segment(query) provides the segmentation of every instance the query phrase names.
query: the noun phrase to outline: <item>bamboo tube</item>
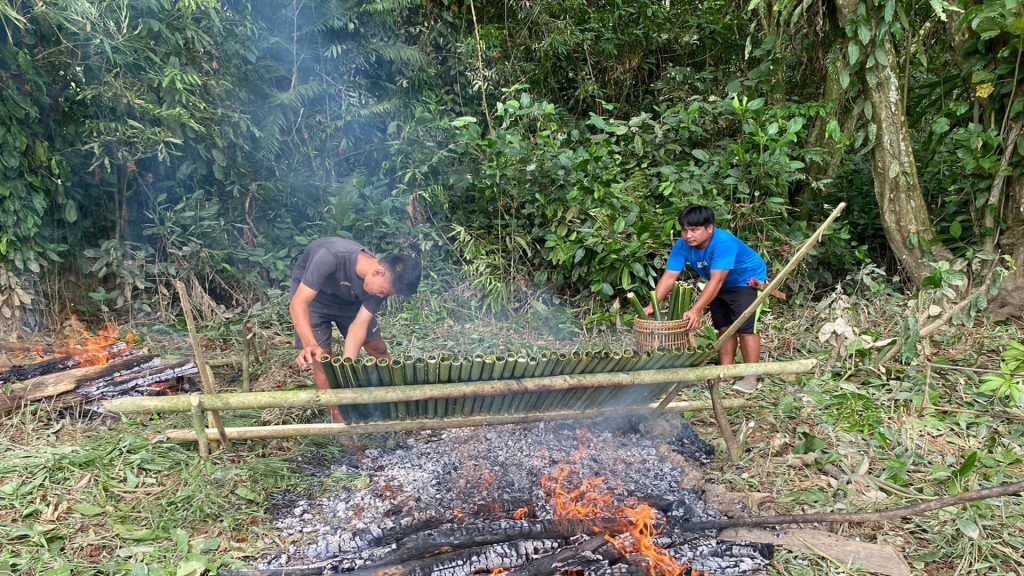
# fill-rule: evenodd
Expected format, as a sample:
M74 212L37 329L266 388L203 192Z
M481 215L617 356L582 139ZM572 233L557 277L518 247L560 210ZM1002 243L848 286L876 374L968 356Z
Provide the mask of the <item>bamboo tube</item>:
M657 299L656 292L654 289L650 293L651 302L653 310L654 320L658 321L662 321L663 317L660 308L660 304Z
M692 304L692 288L688 283L684 285L683 291L682 304L682 308L684 313L690 309Z
M527 378L532 377L530 373L536 370L537 361L536 357L532 357L532 366L530 356L524 353L520 353L517 357L516 364L513 373L513 377L518 378ZM501 405L500 413L505 414L516 413L518 409L528 394L508 394L505 398Z
M633 309L636 316L641 319L647 320L648 317L639 301L636 296L633 292L627 292L626 297Z
M510 392L532 392L597 387L612 387L672 383L681 381L694 382L717 378L733 378L751 375L798 374L812 370L818 362L813 359L782 362L733 364L724 366L711 365L665 370L602 374L567 375L521 380L501 380L470 383L457 387L445 385L413 385L364 389L332 390L306 389L283 391L217 394L203 397L203 407L209 410L229 410L319 406L338 404L368 404L464 396L492 396ZM111 399L102 404L106 410L123 413L174 412L189 412L191 408L188 398L183 396L127 397Z
M393 386L404 386L405 382L404 377L404 362L399 358L394 358L389 364L390 379ZM402 402L396 403L397 419L404 420L411 418L416 418L415 412L411 411L409 405L415 403Z
M477 381L482 380L482 371L483 369L485 356L481 353L475 353L472 359L472 367L470 375L470 381Z
M198 393L191 393L189 397L193 428L198 442L198 446L201 458L205 460L209 458L209 441L204 423L204 417ZM222 435L217 431L216 439L226 438L226 432Z
M668 316L668 320L678 320L678 310L680 303L681 295L679 283L678 282L674 282L670 291L669 297Z
M216 394L216 389L212 371L206 362L205 355L198 336L190 300L187 294L184 283L180 280L176 280L175 284L178 292L183 315L185 319L191 345L193 349L193 354L203 388L204 394ZM215 410L207 413L208 424L223 432L224 427L219 415ZM226 450L230 449L229 440L222 432L220 440L222 447Z
M413 370L414 374L412 380L407 380L407 386L409 383L420 384L427 383L427 363L425 358L420 357L413 360ZM415 402L418 417L423 418L428 416L427 405L428 401Z
M428 354L426 358L426 370L424 382L428 384L437 384L439 376L439 367L440 357L436 354ZM426 414L427 418L435 418L439 417L436 401L431 400L418 403L420 409L422 414Z
M605 391L592 389L583 389L575 391L575 399L572 404L572 408L580 410L589 408L595 405L597 395ZM588 373L606 373L605 368L611 360L611 354L606 350L602 350L594 353L592 364L588 369Z
M354 360L346 357L342 359L342 371L346 373L351 384L350 388L358 388L362 386L361 377L361 373L357 371ZM346 422L353 422L356 417L352 407L348 406L339 406L339 409Z
M380 381L380 386L385 387L394 386L391 378L390 361L386 358L379 358L374 362ZM385 418L384 414L387 414L387 418L393 420L397 419L398 403L391 402L381 406L377 418L381 419Z
M513 401L509 409L510 414L520 413L534 401L536 394L532 393L530 394L522 394L514 395ZM529 356L527 360L527 366L523 376L525 378L531 378L539 376L538 372L542 366L539 358L535 356Z
M563 374L577 374L579 365L583 359L583 353L579 351L573 351L567 354L564 364L564 370ZM546 399L543 402L541 410L546 411L555 410L560 404L566 393L565 391L560 391L556 392L545 392Z
M484 400L482 414L499 414L503 403L507 401L508 395L505 394ZM504 365L500 373L502 379L512 379L516 367L517 357L515 353L506 354ZM496 365L495 374L499 373Z
M340 388L351 388L350 375L345 373L341 367L343 358L339 356L333 357L328 357L330 362L321 362L326 374L330 373L328 378L330 386ZM343 419L347 419L347 414L351 411L346 407L339 406L339 411L342 415Z
M493 355L485 355L483 362L483 369L481 373L481 377L483 381L493 380L496 372L500 375L503 369L505 359L502 354L502 363L499 369L497 363L497 357ZM484 398L476 397L471 400L468 399L464 406L464 410L463 414L467 416L475 416L480 414L484 402ZM466 409L468 407L468 414ZM493 399L487 399L493 401Z
M566 411L560 412L449 419L441 421L427 420L396 422L380 422L364 424L305 424L227 428L229 439L245 440L367 434L372 433L427 430L535 422L540 421L583 420L650 412L655 406L644 405L630 407L576 412ZM712 409L709 402L678 402L668 405L667 410L674 412L692 412ZM160 435L174 441L195 442L198 436L195 430L181 429L172 429ZM725 408L751 406L750 400L730 399L723 402ZM206 429L207 438L216 439L217 430Z
M469 382L473 380L472 374L474 369L480 368L475 363L473 357L466 356L462 358L462 366L460 374L459 383ZM460 398L448 399L447 409L447 414L457 417L461 417L463 410L464 398Z

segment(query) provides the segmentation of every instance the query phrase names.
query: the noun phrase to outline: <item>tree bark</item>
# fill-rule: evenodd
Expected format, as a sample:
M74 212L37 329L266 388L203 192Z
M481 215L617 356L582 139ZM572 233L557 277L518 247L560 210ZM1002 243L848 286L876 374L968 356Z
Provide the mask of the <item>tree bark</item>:
M1003 214L1005 229L999 245L1002 253L1011 256L1015 264L1015 271L1003 280L999 295L992 303L991 312L999 316L1024 321L1024 176L1018 176L1012 179L1007 207Z
M872 67L859 67L857 74L864 92L865 101L870 106L869 121L876 127L875 141L872 151L872 168L876 200L879 207L881 223L891 249L910 281L918 288L931 270L925 260L928 254L940 259L948 259L952 256L942 244L936 242L928 210L921 189L907 123L902 108L900 77L892 39L888 32L874 40L875 45L862 48L865 53L873 52L876 45L885 55L886 64L876 60ZM841 24L846 24L856 13L859 0L838 0L837 5ZM874 15L868 14L869 23L876 32L878 28Z

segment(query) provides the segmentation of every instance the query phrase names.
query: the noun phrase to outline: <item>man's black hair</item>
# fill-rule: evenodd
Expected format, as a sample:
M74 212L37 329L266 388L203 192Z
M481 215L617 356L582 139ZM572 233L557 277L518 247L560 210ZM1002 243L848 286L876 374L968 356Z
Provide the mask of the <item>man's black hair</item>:
M417 291L421 278L421 265L420 261L412 257L400 254L389 254L378 259L381 266L387 270L390 276L390 283L396 295L403 297L410 297Z
M690 205L683 210L679 217L679 222L683 228L700 227L704 227L714 225L714 213L709 207L700 205Z

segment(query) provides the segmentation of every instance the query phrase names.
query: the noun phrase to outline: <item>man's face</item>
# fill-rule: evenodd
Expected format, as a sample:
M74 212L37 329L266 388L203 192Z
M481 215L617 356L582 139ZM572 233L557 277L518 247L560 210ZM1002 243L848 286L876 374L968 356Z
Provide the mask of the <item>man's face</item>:
M682 237L690 247L699 248L704 248L711 238L714 226L709 224L708 226L686 227L682 228Z
M392 295L393 291L390 280L390 274L382 267L378 266L373 272L364 279L363 287L366 292L372 295L380 297L384 297Z

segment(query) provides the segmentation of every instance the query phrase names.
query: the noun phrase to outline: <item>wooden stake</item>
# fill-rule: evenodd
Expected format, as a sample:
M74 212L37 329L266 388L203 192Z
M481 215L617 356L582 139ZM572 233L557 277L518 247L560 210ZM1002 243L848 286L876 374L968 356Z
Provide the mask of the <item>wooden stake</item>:
M190 407L192 415L192 421L194 433L198 441L199 450L201 458L206 459L209 457L209 441L206 432L199 394L193 393L189 395ZM215 430L215 438L220 436L220 432Z
M184 283L180 280L176 280L175 282L189 334L195 360L205 394L212 395L216 394L212 371L205 361L205 356L197 333L191 305ZM230 445L218 412L211 410L208 414L208 425L216 428L220 433L220 440L224 449L230 449Z
M721 380L716 378L708 381L708 388L714 415L723 439L726 445L730 460L734 463L738 462L742 455L736 441L725 413L719 385Z
M242 374L241 389L244 392L249 392L251 388L250 378L251 365L250 367L251 355L251 350L252 324L248 321L243 321L243 351L241 367Z
M203 398L204 409L217 411L224 410L253 409L384 403L480 396L499 396L503 394L553 391L589 388L619 387L684 382L696 382L717 378L732 378L750 375L798 374L812 371L818 362L814 358L784 362L735 364L723 366L715 365L632 372L566 375L515 380L494 380L470 383L413 385L330 390L308 389L280 391L213 394ZM109 400L103 404L107 410L124 413L170 412L189 412L188 398L177 396L162 397L128 397Z
M496 415L466 417L441 420L431 419L355 424L316 423L268 426L230 427L226 429L229 438L241 440L368 434L382 432L411 431L485 426L543 421L583 420L645 413L651 411L651 406L579 411L568 411L500 416ZM162 436L175 441L194 442L198 439L196 430L173 429L160 434L149 434L150 439ZM710 410L713 406L707 402L679 402L668 405L667 410L678 412ZM725 407L738 407L750 405L749 401L739 399L724 401ZM207 438L218 439L217 430L206 429Z

